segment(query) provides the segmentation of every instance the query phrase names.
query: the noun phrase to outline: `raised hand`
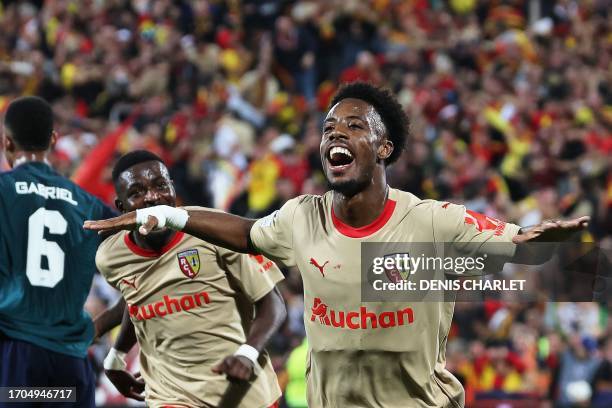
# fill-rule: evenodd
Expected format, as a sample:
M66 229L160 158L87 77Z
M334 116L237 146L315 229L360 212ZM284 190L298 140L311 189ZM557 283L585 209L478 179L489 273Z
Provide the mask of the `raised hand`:
M98 231L100 233L114 233L123 230L138 230L142 235L146 235L151 231L157 227L159 222L157 218L154 216L149 215L147 221L138 228L136 212L132 212L126 213L116 217L105 220L100 220L96 221L90 220L85 221L83 226L85 229Z
M189 216L186 210L165 205L156 206L139 209L134 212L130 212L117 217L106 220L94 221L89 220L84 222L84 228L101 232L116 232L122 230L134 230L139 226L138 232L145 236L154 229L168 227L175 230L181 230L187 222Z
M567 240L574 234L587 228L591 217L586 216L564 221L558 220L548 220L532 227L522 229L520 234L513 237L513 243L518 245L514 256L512 262L517 263L531 265L536 265L541 264L549 260L553 255L557 245L545 245L545 243L553 244Z
M530 228L526 228L522 233L513 237L513 242L516 244L538 242L559 242L564 241L571 237L574 234L587 228L590 220L590 216L585 216L570 220L548 220Z

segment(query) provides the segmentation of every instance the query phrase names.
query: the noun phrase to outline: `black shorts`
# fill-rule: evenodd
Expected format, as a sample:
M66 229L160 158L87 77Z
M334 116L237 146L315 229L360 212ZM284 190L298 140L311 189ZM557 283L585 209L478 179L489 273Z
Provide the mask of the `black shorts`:
M23 341L13 339L0 335L0 387L76 387L76 402L68 403L51 402L47 403L6 403L0 402L0 408L22 408L26 407L40 408L44 407L55 408L74 407L95 408L95 393L96 379L88 358L78 358L51 351Z

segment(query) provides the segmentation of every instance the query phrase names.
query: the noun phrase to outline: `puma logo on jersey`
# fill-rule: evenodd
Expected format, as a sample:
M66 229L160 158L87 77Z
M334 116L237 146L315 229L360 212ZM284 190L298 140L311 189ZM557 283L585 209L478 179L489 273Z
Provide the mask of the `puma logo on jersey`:
M314 258L310 258L310 264L316 267L320 272L323 277L325 277L324 270L325 267L329 261L326 261L323 265L319 265L315 259Z
M409 307L395 311L387 311L380 313L369 312L366 306L361 306L359 311L337 311L332 309L319 298L317 296L314 300L311 310L311 316L310 321L314 322L318 321L321 325L337 328L347 328L352 330L363 329L381 329L412 324L414 321L414 316L413 309Z
M136 277L133 277L131 281L130 281L127 279L122 279L121 282L122 283L126 285L130 286L135 290L136 290L136 286L135 283Z

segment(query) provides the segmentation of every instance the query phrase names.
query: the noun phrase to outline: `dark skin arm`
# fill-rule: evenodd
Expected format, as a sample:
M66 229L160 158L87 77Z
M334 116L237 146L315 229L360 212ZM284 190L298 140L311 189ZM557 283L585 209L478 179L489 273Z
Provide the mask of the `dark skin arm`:
M116 339L114 348L127 354L131 349L137 342L135 330L132 322L129 315L129 310L126 308L124 311L121 326L120 332Z
M250 241L250 230L256 220L244 218L221 212L206 210L188 210L189 218L183 230L188 234L238 252L255 252ZM530 245L545 242L561 242L566 240L575 233L586 229L591 218L587 216L565 221L545 221L535 226L521 230L521 233L513 238L513 242L517 245L516 253L511 262L525 264L540 264L546 262L552 255L552 244L549 251L542 251L542 245ZM84 229L96 230L102 233L107 232L116 232L122 230L134 230L138 227L135 212L129 212L118 217L106 220L94 221L85 221ZM158 220L154 216L149 216L148 221L138 229L143 236L157 227Z
M188 211L190 217L182 231L188 234L219 246L241 253L252 252L249 235L252 226L256 220L241 217L226 213L203 209ZM116 232L122 230L133 230L137 229L136 216L136 211L126 213L118 217L106 220L94 221L86 221L83 228L108 232ZM157 226L157 218L150 216L148 222L141 226L138 230L142 235L146 235Z
M250 242L250 230L256 220L241 217L221 212L202 210L196 211L188 211L189 218L183 230L186 233L207 241L214 244L231 250L236 252L245 253L253 251ZM154 228L157 222L154 217L150 217L151 225L147 232Z
M591 217L585 216L570 220L565 221L559 220L549 221L545 221L535 226L527 228L523 228L519 234L513 237L513 241L517 246L515 254L511 262L515 263L531 265L541 264L549 260L553 254L555 247L554 243L565 241L575 234L586 229ZM548 242L548 245L543 244Z
M118 325L121 324L124 312L125 306L125 302L123 298L120 298L112 307L107 309L98 315L94 320L95 335L94 338L95 339L99 338Z
M247 344L254 347L260 354L264 347L286 318L286 310L284 301L278 289L276 287L257 302L255 304L256 314L247 337ZM229 380L248 381L254 376L254 365L247 357L231 355L224 358L219 364L212 368L212 371L218 374L226 374Z
M125 370L105 370L105 374L121 394L127 398L131 398L140 401L144 401L144 396L141 395L144 390L145 384L143 380L139 378L139 374L133 375ZM125 353L130 351L137 341L134 327L129 316L129 310L126 308L123 315L120 332L115 342L114 348Z
M191 235L237 252L254 252L250 241L250 229L256 220L248 219L225 213L206 210L190 210L189 218L183 231ZM572 220L564 221L545 221L533 227L524 230L513 238L513 242L518 245L516 252L512 262L526 264L540 264L549 259L552 254L542 253L531 243L554 242L564 241L577 232L587 228L590 217L581 217ZM118 217L106 220L94 221L86 221L83 228L105 232L114 232L122 230L133 230L137 228L136 212L129 212ZM139 228L139 232L145 236L157 226L157 219L151 215L147 222Z

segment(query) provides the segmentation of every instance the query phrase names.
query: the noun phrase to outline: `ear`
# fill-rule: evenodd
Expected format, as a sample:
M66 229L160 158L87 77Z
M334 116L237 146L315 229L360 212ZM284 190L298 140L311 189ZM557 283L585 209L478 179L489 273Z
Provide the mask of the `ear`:
M54 130L53 129L51 136L49 148L49 150L52 150L56 144L57 143L58 135L56 131Z
M6 132L5 133L4 141L5 145L5 150L10 153L12 153L16 151L17 147L14 141L10 135Z
M378 159L383 161L387 159L392 153L394 149L394 145L393 144L390 140L385 138L382 142L380 146L378 147L377 156Z
M117 196L115 199L115 205L118 210L122 213L124 212L124 208L123 203Z

